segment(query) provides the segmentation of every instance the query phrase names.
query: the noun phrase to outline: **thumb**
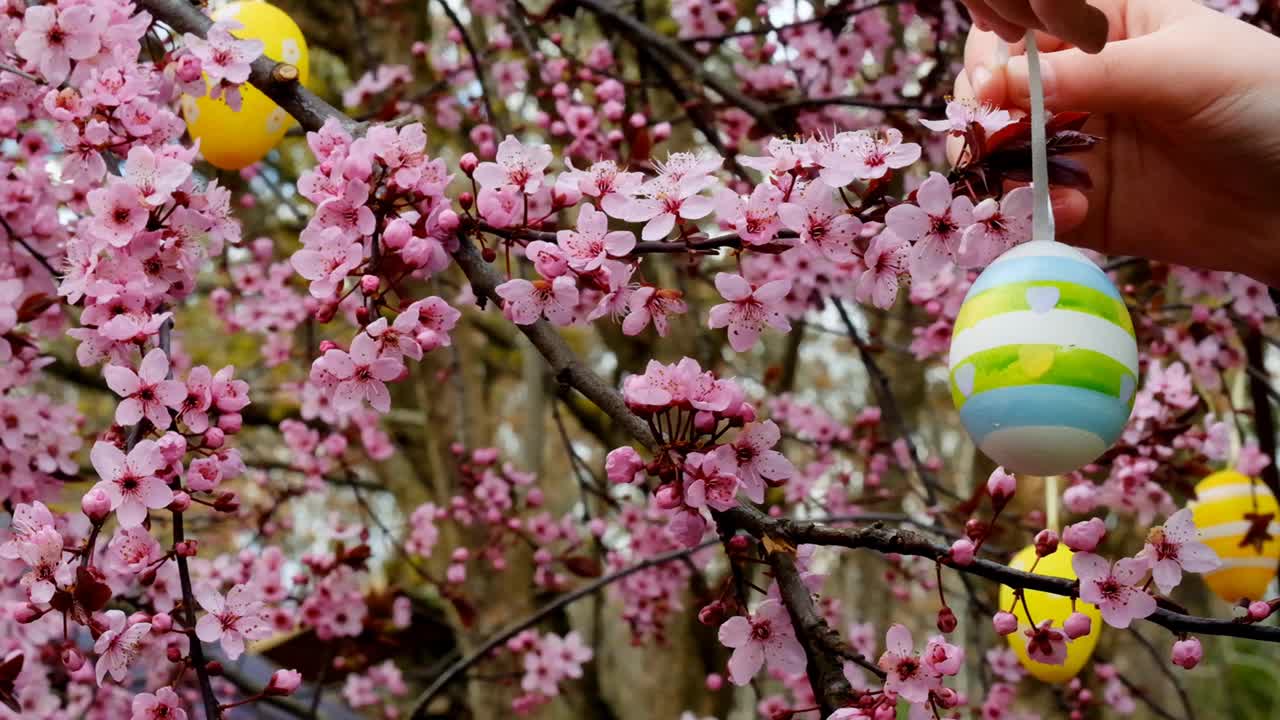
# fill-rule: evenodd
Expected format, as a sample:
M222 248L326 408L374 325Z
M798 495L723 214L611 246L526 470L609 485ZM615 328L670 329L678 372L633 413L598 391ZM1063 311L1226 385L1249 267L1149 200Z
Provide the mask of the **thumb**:
M1100 53L1090 55L1076 48L1040 54L1040 67L1046 105L1054 111L1076 110L1099 112L1159 111L1171 103L1171 89L1183 85L1178 79L1177 63L1151 41L1157 36L1150 35L1108 43ZM1029 81L1027 58L1022 55L1010 58L1004 73L1005 91L1008 102L1023 108L1029 107Z

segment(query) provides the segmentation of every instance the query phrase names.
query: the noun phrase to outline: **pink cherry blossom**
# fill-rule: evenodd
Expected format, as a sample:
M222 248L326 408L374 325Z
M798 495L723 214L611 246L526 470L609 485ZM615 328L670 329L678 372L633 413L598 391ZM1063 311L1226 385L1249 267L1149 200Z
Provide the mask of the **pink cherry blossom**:
M769 183L762 183L756 187L747 199L727 188L723 188L714 195L713 200L717 217L723 225L737 233L745 245L763 245L771 242L782 225L779 215L779 207L783 198L783 192L777 187Z
M155 475L163 466L163 460L155 441L143 439L127 455L113 444L101 441L95 443L90 454L91 463L101 479L94 487L106 493L122 527L129 527L141 524L146 517L148 509L158 509L167 506L173 499L172 489Z
M585 203L579 212L576 230L562 230L557 233L557 239L567 258L569 266L580 272L591 272L600 267L610 257L625 257L635 246L635 235L628 231L608 231L608 217L591 205Z
M737 474L748 498L757 503L763 502L765 485L780 485L795 474L795 468L783 454L773 449L781 439L781 431L772 420L745 425L732 445L737 461Z
M720 445L712 453L689 453L685 458L683 483L684 501L687 506L694 509L707 508L720 511L728 510L736 505L736 495L741 483L738 473L738 466L733 448L727 445Z
M1014 122L1008 111L985 104L977 104L970 100L955 99L948 102L945 110L946 120L935 120L921 119L921 124L933 131L944 132L956 136L963 136L973 124L980 126L986 138Z
M105 613L106 629L97 639L93 650L100 655L95 667L96 682L101 685L108 672L117 683L124 680L130 666L140 653L140 646L151 630L151 623L144 622L128 624L128 619L121 610L112 609Z
M65 6L58 8L52 5L34 5L27 8L21 25L22 29L14 45L19 55L37 65L41 74L53 86L59 85L68 77L72 60L85 60L97 54L101 46L102 23L96 21L93 8L88 5Z
M1190 509L1183 508L1167 519L1162 527L1152 528L1149 532L1143 549L1134 558L1146 563L1151 568L1153 580L1162 593L1169 594L1181 581L1183 571L1198 573L1206 573L1223 565L1216 552L1198 540L1199 535Z
M244 28L240 23L232 21L216 22L209 28L205 38L189 33L183 35L184 44L200 61L203 70L214 85L223 82L238 85L248 81L251 70L251 63L263 54L264 46L262 40L252 38L241 40L232 35L232 31Z
M628 299L628 311L622 325L623 333L630 336L639 335L651 322L660 337L666 337L669 332L669 316L687 312L687 306L678 290L667 289L646 285L635 290Z
M796 638L787 610L781 602L774 598L762 602L754 614L747 616L735 616L722 623L718 634L720 643L734 650L728 663L731 682L740 686L748 684L759 672L766 662L771 669L789 674L803 673L808 663L803 649Z
M888 229L914 245L910 269L913 280L920 281L930 279L949 262L956 258L963 232L972 222L972 201L965 196L952 197L950 184L944 176L934 171L917 190L916 204L905 203L892 207L885 217Z
M482 188L493 189L509 186L526 195L532 195L542 187L544 171L554 157L550 147L544 144L523 145L515 136L507 136L498 146L496 162L482 162L475 168L474 177Z
M805 188L799 200L782 203L778 208L778 216L787 228L797 233L803 242L812 244L826 257L834 262L847 263L856 260L859 254L856 242L862 226L862 222L835 199L835 193L826 184L811 181Z
M304 247L293 254L290 261L295 270L303 277L311 281L310 292L313 297L322 298L333 296L340 287L349 273L363 262L363 249L360 243L350 239L338 228L330 227L316 232L308 238L306 230L303 234Z
M384 383L396 379L404 370L404 365L398 357L379 355L377 340L361 332L352 341L349 353L336 348L328 350L319 361L339 381L334 396L334 404L341 409L352 410L358 408L366 401L376 410L383 413L389 412L391 400L389 392Z
M129 244L132 239L145 228L149 214L141 202L136 189L127 183L120 181L114 181L105 188L96 188L88 194L88 202L93 214L91 225L93 231L115 247L123 247Z
M766 324L782 332L790 332L791 325L782 313L781 303L791 288L791 280L774 280L755 288L738 274L718 273L715 279L716 288L728 302L711 307L708 326L714 328L728 327L729 345L737 352L745 352L755 345Z
M18 559L23 551L23 546L36 542L36 535L46 529L52 529L54 525L54 518L48 507L38 500L32 503L22 503L16 506L11 517L9 529L10 536L0 547L0 558L11 559Z
M73 576L69 566L63 563L63 553L64 541L60 533L50 527L45 527L37 532L31 539L22 545L21 558L31 569L19 580L20 587L26 589L30 602L41 606L51 600L58 584L69 585Z
M220 642L222 649L231 660L235 660L244 652L246 640L260 639L270 636L271 630L261 617L262 602L248 585L239 584L232 587L225 597L209 584L197 587L195 594L196 600L206 612L196 623L196 635L202 642Z
M129 151L124 167L123 177L127 183L136 189L143 203L152 208L161 206L170 201L173 192L179 188L192 172L192 165L173 157L156 155L151 149L139 144Z
M1146 591L1136 586L1146 574L1146 563L1130 558L1121 559L1112 566L1104 559L1094 554L1081 552L1072 557L1073 568L1080 582L1080 599L1098 606L1104 621L1116 628L1127 628L1133 620L1147 617L1157 610L1155 599Z
M379 353L384 356L393 357L405 356L416 360L421 359L423 350L416 338L416 332L420 325L416 307L403 312L391 323L384 317L377 319L365 328L366 333L377 341Z
M203 433L209 426L208 412L212 403L212 376L208 367L203 365L192 368L188 375L185 387L185 396L175 408L179 413L179 420L187 426L190 431L197 433Z
M691 175L678 179L674 174L666 173L645 182L634 197L626 197L616 194L606 197L602 204L603 208L609 215L628 221L645 223L641 236L644 241L655 241L665 239L675 226L678 219L689 220L701 219L713 211L714 207L713 199L697 194L712 183L708 176L697 174Z
M991 262L1002 253L1016 245L1031 239L1031 229L1033 197L1031 189L1025 186L1010 190L1002 199L986 198L973 207L972 214L973 224L964 230L956 258L959 265L966 267L983 267Z
M1062 535L1062 540L1072 551L1091 553L1096 549L1106 533L1106 524L1101 518L1091 518L1088 520L1073 524L1066 527Z
M180 408L187 394L185 385L179 381L166 379L169 372L169 360L164 350L155 347L145 355L137 373L125 366L107 365L104 369L104 375L112 391L123 398L116 410L115 419L118 424L126 426L135 425L145 416L157 430L163 431L171 425L170 409Z
M605 468L608 479L615 484L629 484L643 482L645 464L643 460L635 449L629 446L624 446L613 450L606 456Z
M134 697L131 708L132 714L129 720L187 720L187 714L181 705L181 700L171 687L160 687L155 693L140 693Z
M865 269L859 277L856 286L855 295L859 302L872 304L876 307L887 309L896 302L900 283L899 279L906 269L911 250L910 245L891 231L886 229L873 238L862 259Z
M834 136L820 154L818 160L822 168L819 174L820 179L834 190L845 187L855 180L870 180L884 177L890 169L899 169L915 163L921 156L921 145L914 143L903 143L902 132L893 128L887 128L877 136L865 131L844 132Z
M530 281L518 278L507 281L496 288L497 294L505 301L504 308L513 322L523 325L533 324L544 317L555 325L568 325L573 322L579 298L579 294L574 280L567 276L562 275L551 281L543 280Z
M915 705L927 701L930 693L941 687L941 676L927 667L915 650L910 630L900 624L893 624L886 634L886 649L878 661L878 666L888 674L884 686L886 691L893 692Z

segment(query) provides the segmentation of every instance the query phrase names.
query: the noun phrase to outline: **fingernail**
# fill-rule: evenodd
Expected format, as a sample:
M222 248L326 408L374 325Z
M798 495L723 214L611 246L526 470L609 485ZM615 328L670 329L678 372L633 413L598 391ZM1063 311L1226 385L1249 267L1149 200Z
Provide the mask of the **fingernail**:
M976 95L980 95L985 88L990 82L993 76L991 70L984 66L980 66L974 71L973 78L973 88Z

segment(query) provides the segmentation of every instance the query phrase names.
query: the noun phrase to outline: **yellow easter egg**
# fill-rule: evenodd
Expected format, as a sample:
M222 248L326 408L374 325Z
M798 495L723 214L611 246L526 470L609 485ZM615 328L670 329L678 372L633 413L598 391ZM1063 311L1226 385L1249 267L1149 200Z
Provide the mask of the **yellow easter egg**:
M1280 557L1280 523L1276 522L1277 500L1265 484L1233 470L1224 470L1208 476L1195 487L1197 500L1189 504L1202 541L1217 553L1222 561L1222 567L1203 576L1212 591L1225 601L1233 603L1243 598L1256 600L1266 596L1267 587L1275 577ZM1259 542L1245 539L1252 527ZM1264 529L1268 538L1259 533Z
M209 163L221 169L238 170L260 160L282 139L293 122L291 116L255 87L247 83L240 87L242 102L239 112L231 109L223 99L182 97L182 109L190 135L199 140L202 154ZM212 14L215 21L237 21L245 27L231 31L237 38L262 40L265 57L297 66L300 82L305 83L310 75L306 41L299 28L287 14L267 2L247 1L228 4Z
M1088 661L1098 642L1101 630L1101 614L1094 605L1076 599L1074 608L1091 618L1091 633L1068 643L1067 657L1062 665L1044 664L1031 659L1026 650L1028 637L1024 632L1031 627L1027 619L1027 610L1038 624L1050 618L1053 627L1060 629L1073 611L1072 598L1038 591L1025 591L1027 609L1020 604L1014 609L1014 593L1012 587L1002 586L1000 592L1000 609L1013 612L1019 620L1018 631L1007 636L1007 641L1022 665L1033 676L1047 683L1064 683L1076 676ZM1071 564L1072 552L1063 545L1056 552L1040 560L1035 569L1035 574L1075 580L1076 576ZM1034 546L1028 546L1018 553L1008 565L1013 569L1029 571L1036 558Z

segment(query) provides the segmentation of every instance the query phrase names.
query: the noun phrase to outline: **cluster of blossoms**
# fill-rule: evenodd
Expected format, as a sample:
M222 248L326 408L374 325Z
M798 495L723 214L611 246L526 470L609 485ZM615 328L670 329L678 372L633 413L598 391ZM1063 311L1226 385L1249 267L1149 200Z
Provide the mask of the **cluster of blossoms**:
M774 450L782 434L772 421L755 422L755 411L737 382L719 379L711 371L703 371L696 361L687 358L670 366L650 360L645 373L627 377L622 394L632 411L645 418L664 448L653 462L647 464L631 446L610 451L605 465L610 482L647 485L649 476L658 479L652 495L658 507L669 512L668 532L687 547L698 544L707 530L709 514L737 506L739 493L751 502L763 503L766 487L783 485L796 471L784 455ZM732 442L719 442L722 435L735 427L738 431Z
M299 190L317 209L300 236L302 247L289 259L295 271L310 282L311 314L320 322L328 322L342 309L362 327L345 350L328 340L320 348L323 354L314 361L303 398L325 403L340 417L366 406L385 414L390 408L390 395L385 383L406 375L405 359L420 360L423 353L450 344L449 334L461 313L437 297L409 300L403 282L426 278L448 267L459 220L443 194L451 178L442 162L425 155L426 133L419 123L396 130L377 125L355 140L333 119L318 132L308 133L308 142L319 164L299 178ZM358 278L347 287L348 276Z
M520 681L520 687L524 692L513 701L513 710L519 714L527 714L560 694L560 685L568 680L582 677L582 666L593 658L593 652L574 631L562 636L551 633L540 634L534 631L526 631L510 639L504 648L519 658L523 672Z

